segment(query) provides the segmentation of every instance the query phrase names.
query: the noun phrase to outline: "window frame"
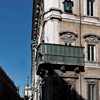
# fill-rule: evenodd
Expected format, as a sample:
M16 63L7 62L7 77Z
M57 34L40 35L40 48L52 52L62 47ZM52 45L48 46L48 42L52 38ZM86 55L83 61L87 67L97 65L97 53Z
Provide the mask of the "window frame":
M93 44L87 44L87 57L88 61L96 61L95 57L96 55L94 54L96 54L95 50L96 52L96 46Z
M97 80L87 81L87 100L99 100L99 85ZM92 86L89 88L89 86ZM93 86L95 86L94 88ZM90 94L89 92L91 92ZM90 96L92 96L91 98ZM94 90L94 89L96 89ZM89 90L90 89L90 90ZM92 95L91 95L92 94ZM95 95L95 96L94 96ZM95 98L94 97L95 97ZM91 99L92 98L92 99ZM94 99L93 99L94 98Z
M86 34L82 37L85 39L85 61L92 62L98 62L98 58L99 60L98 56L99 58L98 53L99 43L100 45L99 41L100 43L100 37L94 34L88 33L90 34ZM94 60L90 59L89 61L88 54L88 45L93 45L94 47Z
M94 16L94 1L92 0L87 0L87 15L90 16Z
M69 100L73 100L73 96L68 96L73 94L73 90L76 89L76 79L71 79L71 77L68 81L66 78L67 86L68 86L66 96L67 94L67 99Z
M96 100L96 96L95 92L97 91L96 88L97 87L96 84L88 84L88 100Z
M64 45L71 46L75 46L77 37L78 37L77 34L74 33L69 31L63 31L65 32L61 32L59 33L60 37L60 43Z
M84 20L86 20L87 21L88 20L88 21L91 21L88 18L91 18L94 19L94 18L98 18L99 15L98 15L98 11L99 11L99 3L98 3L98 0L92 0L93 1L93 16L87 15L87 0L83 0L84 3ZM87 17L89 17L87 18Z
M74 44L74 42L72 42L72 43L68 41L64 41L65 45L68 46L73 46Z
M63 4L64 10L64 12L72 14L73 12L73 7L74 5L72 0L64 0ZM66 9L70 8L69 9L69 10ZM67 7L66 8L66 6L67 6Z

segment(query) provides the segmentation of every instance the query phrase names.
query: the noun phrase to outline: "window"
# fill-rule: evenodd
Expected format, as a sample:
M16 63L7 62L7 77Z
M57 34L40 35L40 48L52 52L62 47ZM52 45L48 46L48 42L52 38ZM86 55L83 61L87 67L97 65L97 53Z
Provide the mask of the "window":
M100 39L100 37L94 34L88 33L90 34L86 34L83 36L85 40L85 48L86 46L85 50L86 54L85 52L86 56L85 54L86 58L85 56L86 59L84 60L89 61L98 62L98 56L99 58L98 53L99 53L98 50Z
M72 13L73 2L70 0L65 0L64 3L64 11L68 13Z
M65 31L60 33L59 32L60 38L61 45L62 44L69 46L74 46L75 44L76 38L78 37L77 34L73 33L74 32Z
M98 95L97 84L94 83L93 85L92 82L91 83L87 85L87 93L88 91L87 96L88 100L99 100L97 99Z
M87 45L88 47L87 46L88 50L88 61L94 61L95 49L95 45L90 44Z
M72 46L72 43L65 42L65 45L68 46Z
M87 82L87 88L86 86L87 90L87 100L99 100L99 80L97 79L88 79Z
M94 0L87 0L87 15L92 16L93 16L94 3Z

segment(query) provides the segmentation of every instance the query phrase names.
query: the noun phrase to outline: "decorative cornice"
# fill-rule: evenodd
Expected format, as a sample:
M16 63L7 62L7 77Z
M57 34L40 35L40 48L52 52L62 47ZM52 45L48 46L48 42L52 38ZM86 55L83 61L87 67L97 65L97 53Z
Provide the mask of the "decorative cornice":
M44 15L52 11L56 11L61 13L62 15L62 10L61 9L53 8L53 7L48 10L49 11L44 12L44 14L42 15Z
M64 34L70 33L71 34L75 36L76 37L78 37L78 35L73 32L69 31L63 31L59 33L60 36Z
M100 38L94 35L89 35L84 38L87 43L92 43L97 44L99 42Z
M48 22L47 21L52 19L56 19L60 21L62 20L61 16L62 12L60 9L54 8L50 8L49 10L43 13L44 18L44 22Z
M90 2L94 2L96 0L89 0Z
M90 77L92 76L85 76L84 79L93 79L91 80L96 79L100 80L100 77L94 76Z
M46 18L44 18L44 22L46 22L53 19L57 19L57 20L61 21L61 17L59 16L52 15Z
M100 40L100 36L98 36L94 34L89 33L89 34L84 35L83 38L84 38L86 42L94 43L98 43Z
M32 35L31 39L33 40L37 38L37 34L36 36L37 33L37 30L34 30L36 27L37 29L39 17L40 7L41 0L33 0L33 7L32 20ZM34 35L35 35L35 36L34 37Z
M93 17L90 17L90 16L80 16L83 17L83 20L82 20L81 24L85 25L86 24L86 25L100 26L100 22L98 20L100 20L98 17L95 17L93 16ZM65 21L65 22L80 23L80 19L78 19L76 17L78 17L78 15L75 15L75 14L70 14L71 16L73 16L73 18L68 17L65 13L62 13L62 14L65 14L65 15L64 15L65 17L62 17L62 15L61 16L62 17L62 21ZM87 20L85 20L85 18L89 18L90 21ZM97 20L97 21L92 21L92 20ZM66 15L66 16L65 15ZM75 17L75 18L74 17Z
M100 36L95 34L96 33L87 33L89 34L85 34L83 37L84 39L88 37L93 38L93 39L96 38L99 40L100 40Z
M69 31L63 31L65 32L61 32L59 33L60 37L63 41L68 41L66 42L71 43L75 40L76 40L77 36L78 38L77 34L74 33Z

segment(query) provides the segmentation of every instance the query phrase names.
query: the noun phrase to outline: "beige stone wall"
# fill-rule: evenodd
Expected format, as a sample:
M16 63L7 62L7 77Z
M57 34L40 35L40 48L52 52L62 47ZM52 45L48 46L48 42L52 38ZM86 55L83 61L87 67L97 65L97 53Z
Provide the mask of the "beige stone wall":
M76 95L80 95L81 94L84 100L87 100L87 86L88 82L94 82L98 83L99 87L98 87L100 91L100 69L90 68L86 68L85 71L86 72L76 73L73 71L67 71L64 73L63 73L59 71L57 71L57 72L60 77L62 77L63 80L67 82L66 83L70 82L75 82L75 84L73 83L74 84L75 92L78 94Z
M92 68L90 67L92 66L88 66L91 68L85 68L85 72L82 72L81 75L81 81L80 78L80 74L77 74L76 83L76 90L79 95L80 93L80 87L82 88L81 93L82 91L82 98L83 96L85 100L87 100L87 83L88 81L93 82L98 82L99 86L99 87L98 87L100 91L100 65L99 63L98 66L93 65L95 66ZM61 33L63 31L69 31L73 32L78 35L78 38L76 40L76 45L79 46L80 46L80 38L79 40L80 36L80 25L79 23L75 23L73 20L73 22L65 21L61 21L60 24L60 29ZM81 25L81 38L82 46L85 47L85 41L83 37L85 35L89 33L93 33L92 34L100 36L100 26L98 26L92 23L93 24L87 24L85 23ZM100 43L99 41L98 48L98 53L97 57L98 55L98 61L96 62L100 62L100 52L99 54L100 50ZM64 74L65 76L65 77L70 75L71 76L75 76L75 73L73 72L65 72L68 74ZM100 100L100 97L99 98Z
M80 0L80 3L79 0L77 0L77 3L76 0L73 0L74 6L74 12L73 10L74 14L79 15L79 10L83 16L84 14L84 0ZM80 11L79 9L79 5L81 9Z
M75 3L77 2L74 0L73 1L74 5L73 9L73 13L77 15L79 15L79 2ZM80 0L78 0L78 1L79 1Z
M83 76L84 78L83 83L82 83L84 86L83 90L85 90L83 92L83 96L87 98L87 86L86 86L88 81L90 81L92 83L93 82L97 82L99 86L98 89L99 87L99 91L100 89L100 69L91 68L87 68L86 70L85 68L85 72ZM84 89L84 88L85 88L86 89ZM100 100L100 97L99 98Z
M73 0L74 4L74 6L73 11L74 9L73 13L77 15L79 15L79 0ZM81 15L84 16L84 9L87 9L83 7L85 7L84 4L85 6L84 1L86 0L80 0L81 11ZM100 18L100 9L99 11L100 7L100 0L96 0L93 2L97 2L99 3L95 5L98 7L98 10L97 15L99 16L95 16Z
M63 31L69 31L73 32L78 35L78 37L79 37L79 34L80 27L78 23L68 22L61 22L60 25L60 29L61 33ZM77 38L76 45L79 46L79 39L80 38Z
M73 32L78 35L78 38L76 40L76 46L80 46L80 24L72 22L68 22L62 21L60 23L60 29L61 33L63 31L69 31ZM81 43L84 48L85 46L85 41L83 37L85 35L91 33L95 35L96 35L100 36L100 26L86 24L82 24L81 27ZM100 63L100 53L98 53L98 60ZM100 43L97 45L99 45L98 48L99 51L100 49Z
M96 0L98 1L98 9L100 9L100 0ZM100 19L100 10L98 10L98 15Z

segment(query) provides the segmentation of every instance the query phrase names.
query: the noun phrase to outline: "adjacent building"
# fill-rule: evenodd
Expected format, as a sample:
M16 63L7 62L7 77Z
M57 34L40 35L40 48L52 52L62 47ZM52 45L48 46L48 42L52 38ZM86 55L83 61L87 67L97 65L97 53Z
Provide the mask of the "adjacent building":
M32 96L32 87L30 86L25 86L24 93L24 95L28 97L28 100L31 100Z
M32 48L32 65L31 70L32 86L32 90L33 100L99 100L100 98L100 52L99 54L100 46L100 0L34 0L33 3L33 7L32 28L32 41L33 39Z
M5 71L0 67L0 100L21 100L20 97L19 92L18 94L18 89L15 85L13 81L9 78Z

